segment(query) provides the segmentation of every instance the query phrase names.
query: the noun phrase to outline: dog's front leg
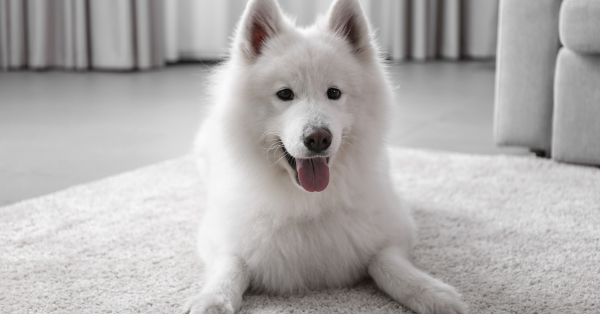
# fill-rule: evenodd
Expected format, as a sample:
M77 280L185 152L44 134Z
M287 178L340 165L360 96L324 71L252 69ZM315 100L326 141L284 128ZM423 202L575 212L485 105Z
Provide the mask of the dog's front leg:
M189 299L184 308L184 313L193 314L232 314L240 308L242 301L242 296L249 284L249 276L246 264L241 258L235 255L220 255L209 264L205 270L205 281L199 294Z
M462 314L466 313L466 308L459 298L459 295L454 288L428 275L414 266L405 254L398 247L389 247L379 252L372 260L369 265L369 274L375 281L379 287L397 301L418 313L423 314Z

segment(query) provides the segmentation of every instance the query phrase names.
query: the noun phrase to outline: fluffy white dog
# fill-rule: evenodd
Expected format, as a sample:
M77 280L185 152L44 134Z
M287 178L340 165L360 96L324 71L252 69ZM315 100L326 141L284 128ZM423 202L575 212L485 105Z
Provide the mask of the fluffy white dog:
M243 292L250 288L271 293L290 293L298 290L348 286L367 276L371 276L380 288L400 303L419 313L466 313L455 289L417 269L411 262L410 253L415 237L415 225L408 211L395 194L390 183L384 139L392 93L366 19L357 0L335 0L327 15L310 28L299 29L283 15L274 0L250 0L239 24L228 61L217 70L213 78L212 106L198 136L196 149L199 165L204 175L207 189L207 209L199 230L199 253L205 265L203 285L199 294L189 300L184 310L188 313L233 313L241 307Z

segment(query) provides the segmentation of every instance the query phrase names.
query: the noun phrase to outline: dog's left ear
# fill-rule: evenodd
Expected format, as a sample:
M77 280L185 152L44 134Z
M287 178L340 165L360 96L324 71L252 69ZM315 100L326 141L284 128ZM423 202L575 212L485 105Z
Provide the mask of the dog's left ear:
M265 43L271 38L281 32L284 26L284 22L282 14L277 3L273 0L250 0L247 5L237 30L237 37L235 43L237 49L241 49L241 51L249 61L253 61L262 53Z
M374 52L374 48L371 42L371 37L368 23L358 0L336 0L331 6L329 12L328 25L329 29L347 40L353 49L355 53L361 56L370 55Z

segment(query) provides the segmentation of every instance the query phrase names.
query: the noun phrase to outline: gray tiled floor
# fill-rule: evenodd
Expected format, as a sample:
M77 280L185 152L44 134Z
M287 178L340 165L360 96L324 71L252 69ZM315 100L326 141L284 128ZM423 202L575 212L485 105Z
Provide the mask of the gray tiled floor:
M187 153L201 116L203 85L209 67L201 64L174 65L157 71L126 73L93 72L81 73L55 72L18 72L0 73L0 206L47 193L181 155ZM390 141L392 145L483 154L529 154L525 149L500 149L493 146L492 137L494 67L490 62L432 63L407 63L389 66L393 81L397 86L397 102Z

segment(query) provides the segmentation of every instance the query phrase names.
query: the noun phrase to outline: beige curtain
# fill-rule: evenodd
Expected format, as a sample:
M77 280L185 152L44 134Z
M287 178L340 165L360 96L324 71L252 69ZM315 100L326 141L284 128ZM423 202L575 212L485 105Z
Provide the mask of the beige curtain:
M422 60L438 58L452 59L467 58L491 58L495 57L498 5L498 0L360 0L362 6L372 22L381 46L392 60L404 60L409 59ZM221 59L225 54L229 38L245 6L246 0L222 0L218 1L198 0L166 0L171 16L167 25L168 40L174 41L170 44L169 62L180 59ZM316 15L326 13L332 0L278 0L282 9L295 19L298 25L307 26L314 22Z
M164 0L89 0L89 35L91 63L91 68L112 69L146 69L164 65L164 39L163 24Z
M0 0L0 69L15 69L27 67L34 69L57 68L72 70L100 69L105 70L124 70L147 69L182 60L202 60L219 59L225 56L230 37L245 6L245 0ZM383 51L393 60L415 59L420 60L439 58L455 59L464 58L492 58L495 54L498 0L359 0L371 20ZM317 15L325 13L333 0L278 0L284 11L295 17L298 25L306 26L311 24Z
M377 30L380 43L383 49L395 60L411 59L422 60L436 58L454 59L465 58L490 58L495 57L497 32L498 0L372 0L367 2L370 7L370 16L373 24Z
M56 68L71 70L85 70L90 69L119 70L145 69L165 65L163 50L164 43L163 24L164 0L0 0L0 68L6 69L28 67L33 69Z

